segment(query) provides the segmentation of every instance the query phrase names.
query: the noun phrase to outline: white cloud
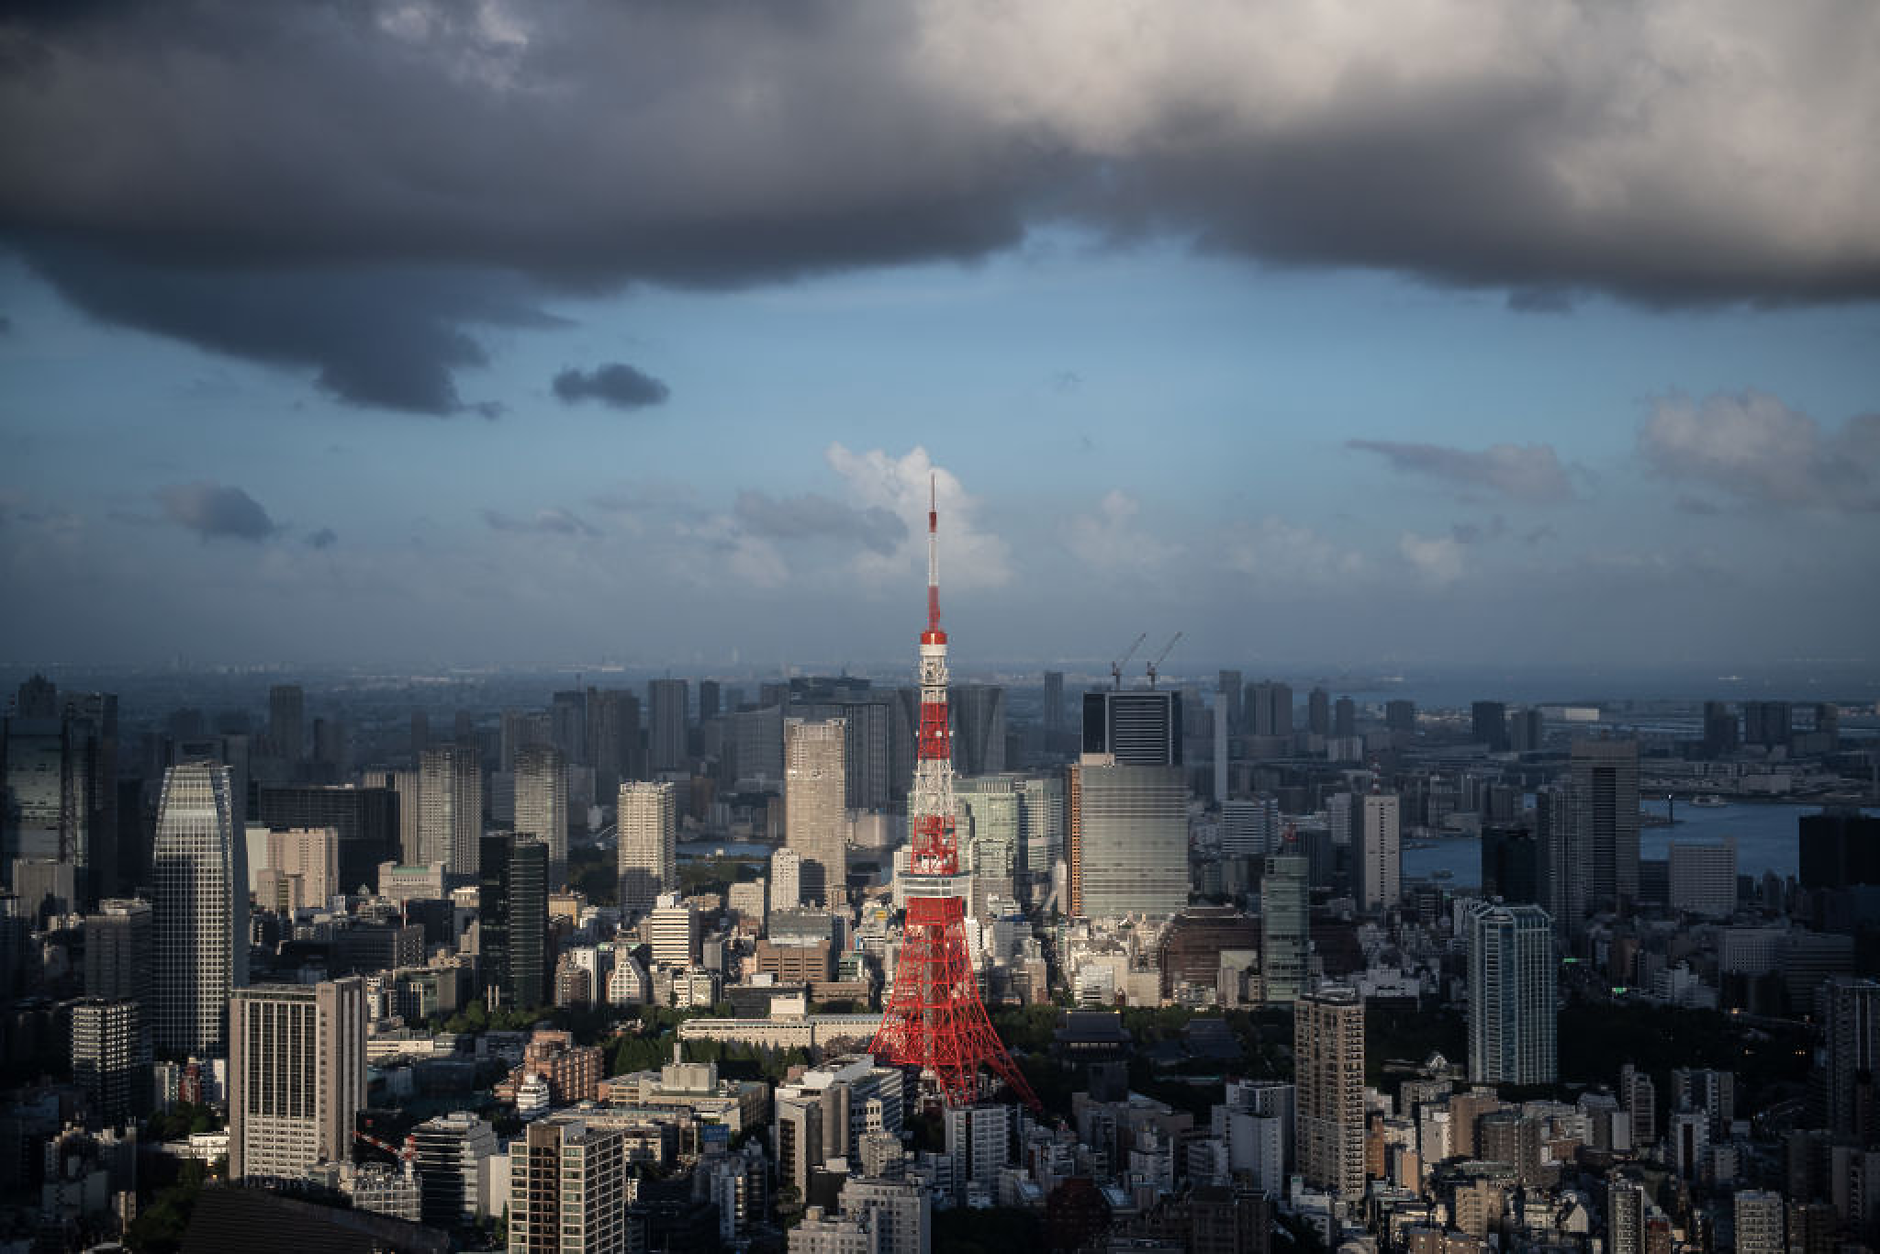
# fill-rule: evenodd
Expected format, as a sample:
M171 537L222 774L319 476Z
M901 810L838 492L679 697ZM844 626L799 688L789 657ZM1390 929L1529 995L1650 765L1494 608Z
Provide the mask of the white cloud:
M1402 555L1420 575L1439 584L1453 583L1463 575L1463 545L1454 535L1426 537L1407 531L1400 536L1399 550Z
M1307 527L1293 525L1270 515L1256 524L1239 523L1229 528L1222 545L1222 554L1230 569L1264 580L1306 584L1329 583L1364 572L1366 564L1361 554L1343 548Z
M865 551L854 556L852 570L863 579L879 583L901 580L924 571L930 484L937 499L940 579L942 588L1004 587L1013 577L1006 541L980 527L977 499L968 495L955 474L934 464L927 451L919 446L898 457L878 448L858 453L834 442L825 451L825 460L843 481L845 493L853 505L861 510L884 509L905 523L906 534L886 552Z
M1093 568L1112 573L1126 572L1146 574L1167 563L1183 551L1179 545L1166 543L1135 529L1134 521L1140 510L1140 502L1118 489L1113 489L1099 502L1096 512L1072 516L1064 526L1064 542L1074 556Z
M1639 429L1639 452L1656 472L1668 478L1705 482L1745 500L1769 506L1827 508L1863 511L1880 509L1880 414L1850 420L1839 432L1825 432L1813 418L1769 394L1751 389L1738 394L1713 394L1697 404L1682 395L1660 399Z

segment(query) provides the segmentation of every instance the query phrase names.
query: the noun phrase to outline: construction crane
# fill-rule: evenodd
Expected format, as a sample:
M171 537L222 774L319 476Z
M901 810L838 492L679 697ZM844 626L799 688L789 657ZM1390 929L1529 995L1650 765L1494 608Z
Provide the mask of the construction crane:
M1121 658L1113 662L1111 667L1114 689L1120 690L1121 686L1123 668L1146 638L1147 632L1142 632L1124 653Z
M355 1130L354 1134L355 1138L383 1152L402 1165L407 1165L415 1160L416 1152L415 1136L407 1136L402 1150L362 1130Z
M1157 658L1147 664L1147 673L1150 688L1154 688L1156 683L1158 668L1182 636L1184 632L1178 631L1171 639Z

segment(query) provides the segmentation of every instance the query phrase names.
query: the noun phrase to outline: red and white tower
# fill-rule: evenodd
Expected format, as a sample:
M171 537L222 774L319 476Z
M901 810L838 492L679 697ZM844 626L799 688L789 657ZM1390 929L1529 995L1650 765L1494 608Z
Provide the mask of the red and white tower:
M983 1004L967 949L957 843L947 700L947 636L940 626L936 547L937 513L930 485L928 620L919 645L920 714L915 772L909 799L909 850L903 941L889 1003L870 1049L896 1065L917 1066L934 1078L949 1106L969 1105L981 1099L981 1063L999 1076L1034 1110L1040 1104L994 1031Z

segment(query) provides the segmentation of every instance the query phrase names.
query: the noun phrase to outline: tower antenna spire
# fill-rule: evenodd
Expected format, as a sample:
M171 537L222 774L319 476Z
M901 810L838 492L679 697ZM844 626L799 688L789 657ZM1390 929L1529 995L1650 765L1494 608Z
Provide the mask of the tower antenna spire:
M930 479L930 495L928 553L928 632L939 631L940 618L938 586L937 551L937 474L931 474Z

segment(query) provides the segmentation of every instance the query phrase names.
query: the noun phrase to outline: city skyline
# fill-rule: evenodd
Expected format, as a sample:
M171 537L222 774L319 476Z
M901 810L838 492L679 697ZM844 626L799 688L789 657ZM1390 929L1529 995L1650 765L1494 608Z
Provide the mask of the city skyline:
M1047 4L1024 21L914 6L818 17L813 38L776 17L486 5L460 21L424 5L342 19L319 7L260 21L218 7L9 18L44 74L1 79L14 184L0 196L0 377L9 468L0 474L0 574L15 591L0 658L120 661L594 658L647 667L697 660L890 659L905 634L929 472L956 533L946 580L968 658L1111 657L1136 630L1186 633L1182 658L1588 664L1815 658L1871 667L1872 584L1856 579L1880 524L1880 408L1869 363L1880 328L1875 159L1854 139L1874 89L1843 62L1878 18L1861 10L1672 9L1654 21L1539 4L1487 24L1442 4L1342 27L1317 9L1101 17ZM202 93L171 91L180 61L202 70ZM527 133L513 170L485 155ZM106 115L136 142L97 142ZM1082 89L1044 90L1038 63Z

